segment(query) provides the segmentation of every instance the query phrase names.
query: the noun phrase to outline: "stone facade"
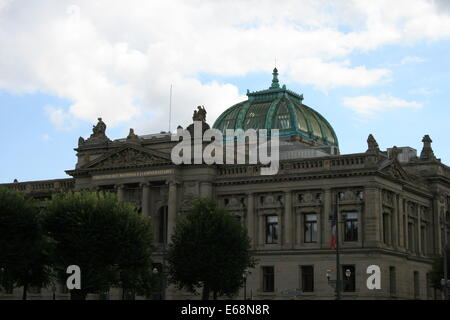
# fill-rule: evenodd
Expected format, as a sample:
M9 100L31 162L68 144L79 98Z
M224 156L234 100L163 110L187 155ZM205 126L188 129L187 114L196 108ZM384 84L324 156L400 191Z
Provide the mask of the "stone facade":
M128 138L111 141L104 134L103 125L100 121L89 141L81 139L77 150L78 161L74 170L66 171L74 178L66 179L5 184L9 188L19 190L41 201L43 206L53 193L86 189L101 191L116 192L119 198L134 203L139 211L153 218L156 247L153 262L162 264L164 255L164 221L167 221L167 236L169 240L177 218L185 213L194 197L210 197L235 214L247 228L252 242L252 252L259 264L247 275L246 296L256 299L334 299L334 290L325 276L328 270L335 279L335 251L330 249L331 233L330 213L338 211L342 221L339 225L341 264L353 270L354 288L342 293L345 299L432 299L441 295L428 285L432 258L442 253L442 216L447 208L450 195L450 169L434 156L429 136L424 137L424 149L419 157L411 155L411 148L392 148L385 152L380 151L374 137L368 138L368 150L362 153L281 160L279 174L271 176L261 176L259 165L173 165L170 160L170 151L174 144L167 133L137 137L132 130ZM378 265L381 269L381 290L368 290L366 286L366 270L369 265ZM169 286L164 294L167 299L183 299L192 297ZM30 299L52 297L52 289L29 294ZM302 289L300 297L285 296L283 290ZM62 288L57 288L55 297L64 299L68 297ZM17 288L13 294L3 294L3 298L21 297ZM118 298L122 295L119 289L111 291L111 298ZM270 228L276 228L276 235L268 239ZM268 226L268 216L277 223ZM400 156L404 149L410 156ZM238 297L243 298L243 288ZM353 220L346 220L351 215Z

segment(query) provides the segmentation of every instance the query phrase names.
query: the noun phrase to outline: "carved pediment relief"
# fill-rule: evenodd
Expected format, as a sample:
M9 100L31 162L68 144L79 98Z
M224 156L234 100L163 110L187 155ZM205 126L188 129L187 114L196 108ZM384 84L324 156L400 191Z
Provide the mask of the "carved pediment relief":
M396 179L408 181L411 180L411 179L408 173L404 170L396 159L395 160L391 160L386 164L381 167L379 171L382 173L392 177Z
M85 165L83 169L115 168L120 167L129 167L145 165L165 164L170 163L170 158L164 154L156 151L140 147L134 146L126 146L105 155Z

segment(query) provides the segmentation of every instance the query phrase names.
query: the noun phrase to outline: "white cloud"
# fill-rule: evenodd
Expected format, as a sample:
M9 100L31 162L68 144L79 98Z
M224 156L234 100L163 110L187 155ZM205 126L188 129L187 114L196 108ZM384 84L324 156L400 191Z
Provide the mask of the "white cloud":
M52 124L59 130L66 131L71 129L74 127L75 123L74 119L66 112L60 108L56 108L49 105L45 107L45 111L48 116L49 117Z
M51 136L47 133L46 133L42 135L41 138L43 141L49 141L51 140Z
M365 87L377 84L382 80L386 80L387 81L391 71L387 69L368 69L364 66L350 67L349 61L339 62L325 62L315 58L311 58L309 59L302 59L294 63L289 71L288 75L295 81L297 79L305 83L313 84L315 86L324 90L341 86L356 87Z
M413 94L426 95L431 95L435 94L439 92L439 90L435 89L430 89L422 87L420 88L418 88L410 90L409 93Z
M363 95L365 96L349 97L343 99L343 105L348 108L349 108L361 116L370 118L375 116L379 113L390 110L397 109L417 109L423 106L421 103L414 101L407 101L388 95L380 95L379 97L368 95Z
M173 125L188 125L193 109L199 104L205 105L210 123L226 107L243 99L234 85L223 83L202 83L197 80L199 73L236 76L263 71L269 74L276 56L283 83L283 76L292 81L311 84L324 90L341 86L368 87L389 80L391 70L352 64L348 59L350 53L373 50L389 44L409 44L422 39L439 40L450 36L450 15L432 1L423 0L335 1L330 0L280 1L259 0L239 1L235 0L207 1L157 1L137 0L130 2L99 0L68 0L16 1L0 0L0 89L22 93L41 91L71 100L72 104L65 113L57 108L48 113L53 123L73 123L67 119L78 119L93 122L101 115L110 126L133 121L147 132L168 129L166 124L170 84L174 84Z
M400 65L411 64L417 63L421 63L425 61L426 60L420 57L414 56L406 56L400 61Z

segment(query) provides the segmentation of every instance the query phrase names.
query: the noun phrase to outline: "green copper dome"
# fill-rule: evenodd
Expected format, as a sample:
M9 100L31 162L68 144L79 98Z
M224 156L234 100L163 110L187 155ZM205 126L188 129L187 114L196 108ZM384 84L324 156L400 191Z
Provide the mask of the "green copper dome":
M278 78L278 72L276 68L273 71L273 78L271 87L266 90L251 92L247 91L248 100L239 103L229 108L218 117L213 126L213 128L221 130L224 134L226 129L241 129L245 130L250 129L279 129L281 138L289 138L293 140L298 140L308 145L315 146L338 146L338 140L333 129L326 119L316 111L302 103L303 99L303 95L299 95L287 89L284 84L280 89Z

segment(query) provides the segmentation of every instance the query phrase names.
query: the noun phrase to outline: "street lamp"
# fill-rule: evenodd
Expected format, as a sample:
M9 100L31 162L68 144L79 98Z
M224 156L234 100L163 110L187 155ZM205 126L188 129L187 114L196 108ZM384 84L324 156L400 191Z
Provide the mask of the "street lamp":
M243 274L242 276L244 280L244 300L246 300L246 296L247 282L247 276L252 273L247 269L245 269Z
M52 300L56 300L56 286L53 282L52 287Z
M161 273L157 267L154 267L152 271L153 274L155 275L159 275L161 276L160 287L161 285L160 294L161 300L164 300L165 298L165 277L166 273L162 269ZM162 267L163 269L163 266Z

